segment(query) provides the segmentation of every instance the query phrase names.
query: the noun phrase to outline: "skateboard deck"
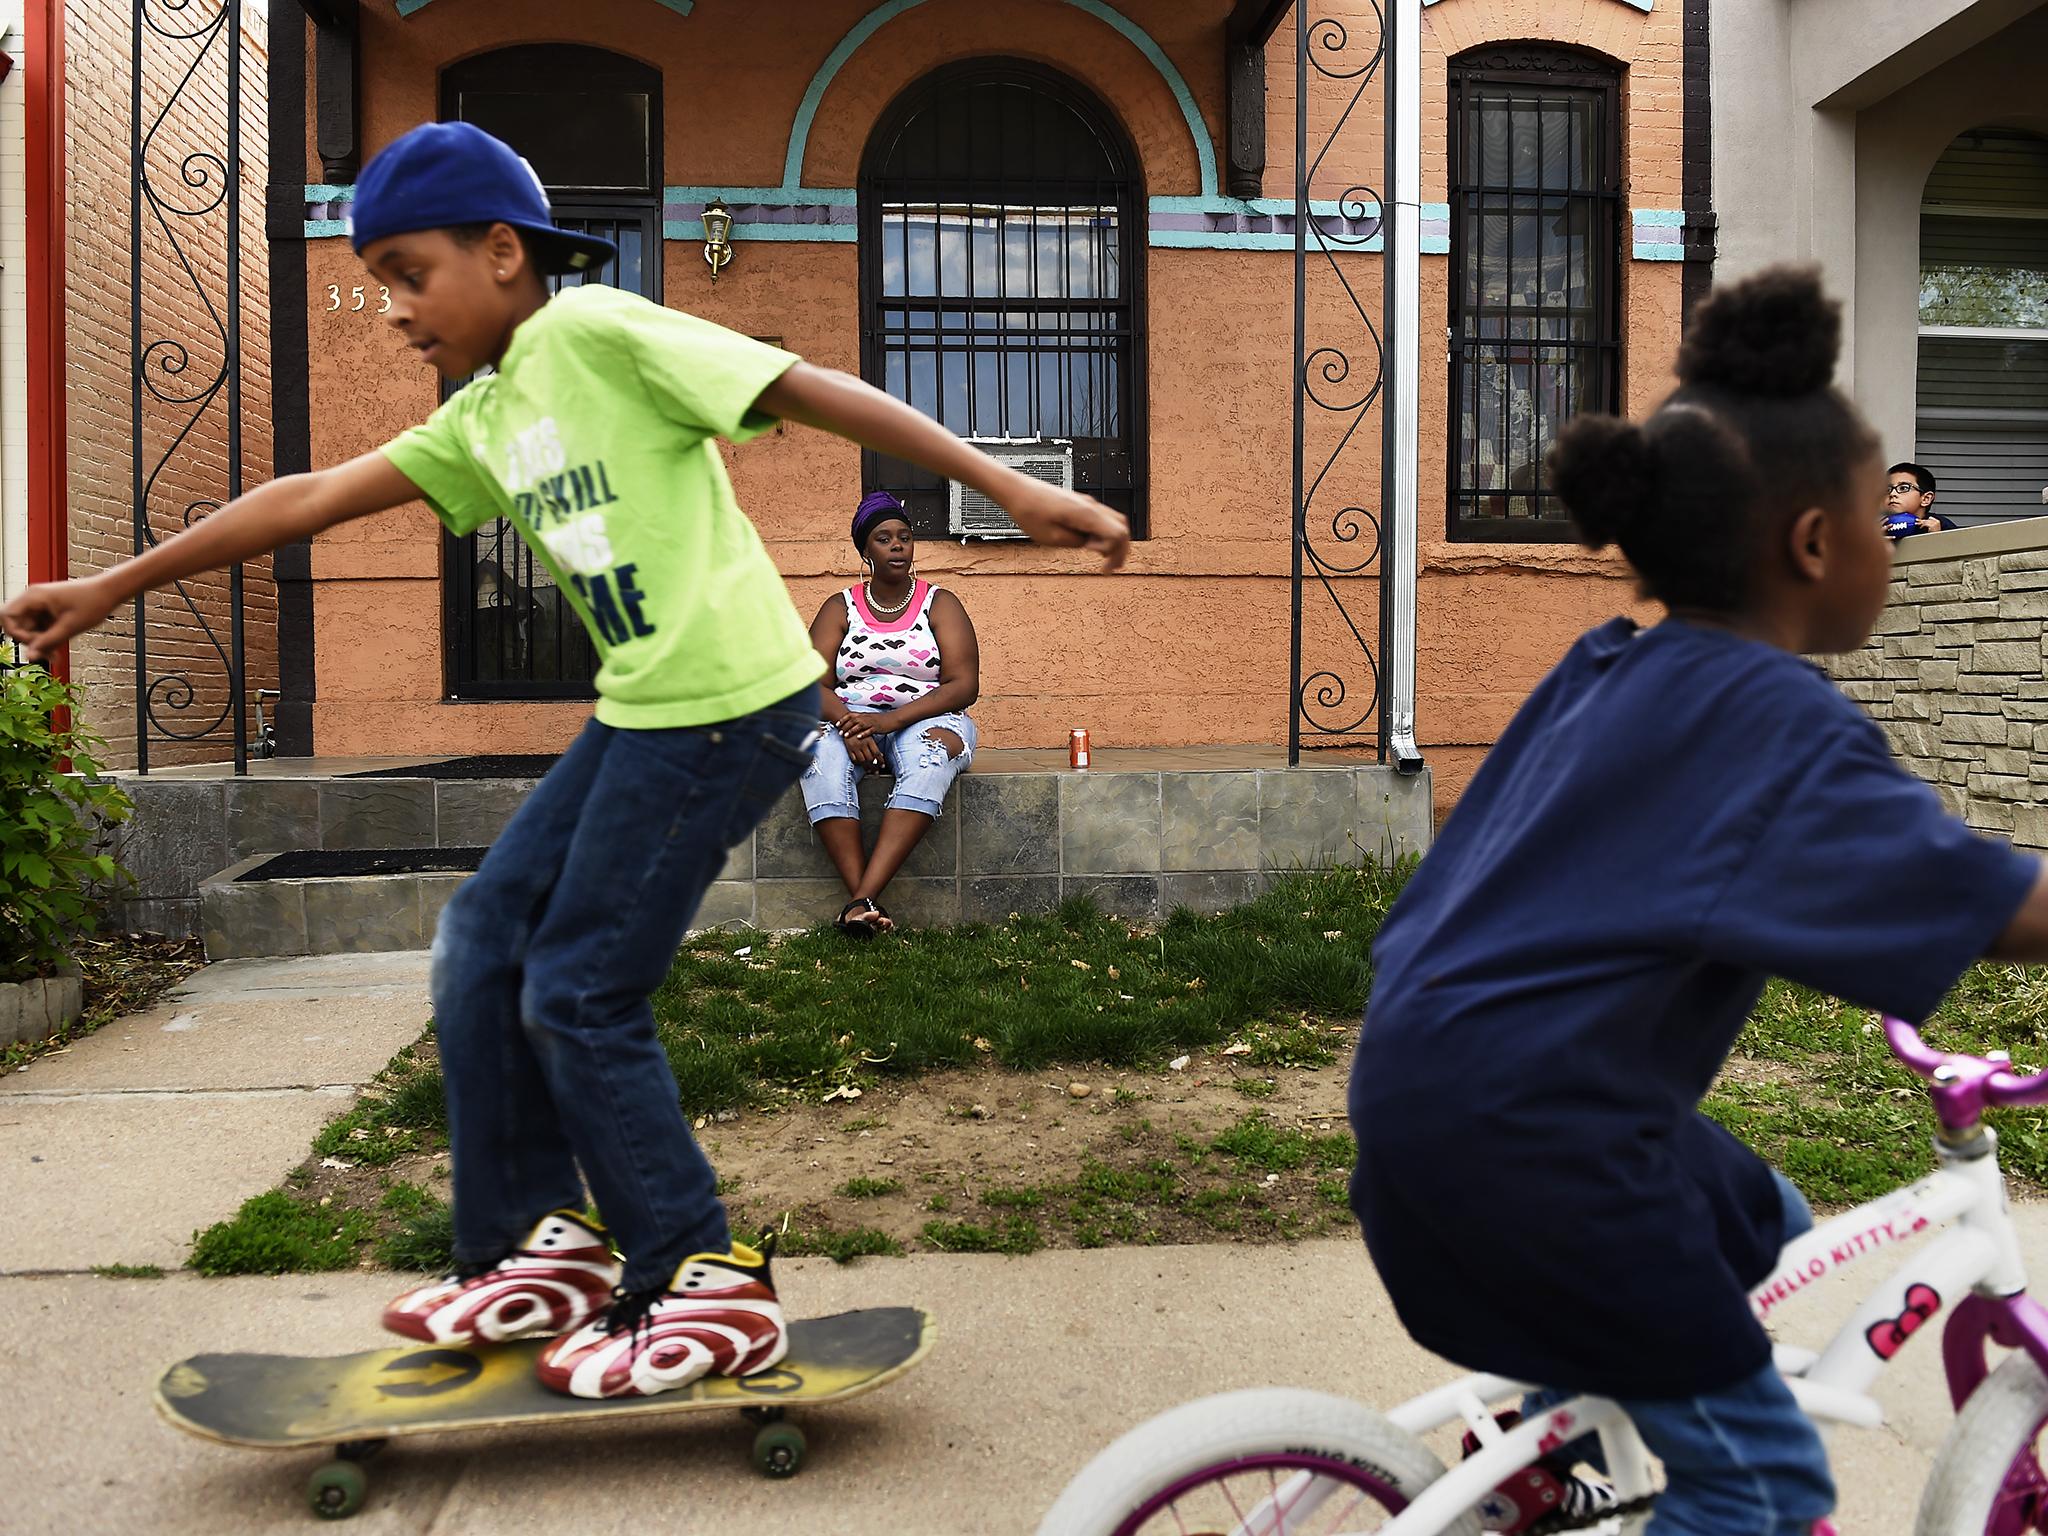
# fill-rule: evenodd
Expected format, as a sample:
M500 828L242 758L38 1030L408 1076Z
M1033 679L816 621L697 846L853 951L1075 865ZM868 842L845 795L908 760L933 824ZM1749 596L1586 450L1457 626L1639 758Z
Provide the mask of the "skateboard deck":
M173 1425L202 1437L249 1448L285 1449L394 1438L411 1434L615 1415L644 1415L715 1408L738 1409L825 1403L857 1396L904 1374L930 1349L936 1332L927 1314L914 1308L877 1308L793 1322L787 1356L774 1368L745 1378L711 1377L656 1397L591 1400L562 1396L540 1385L533 1370L544 1339L462 1348L415 1344L334 1357L234 1354L198 1355L170 1367L156 1388L156 1407Z
M339 1461L319 1469L311 1489L315 1510L330 1517L353 1513L363 1497L364 1479L357 1466L392 1438L433 1432L719 1409L741 1410L763 1427L755 1447L756 1464L771 1477L796 1472L805 1448L796 1426L777 1423L787 1408L850 1399L902 1376L923 1358L937 1337L929 1316L920 1309L894 1306L791 1322L788 1354L777 1366L745 1378L709 1377L659 1396L592 1400L562 1396L539 1384L534 1364L547 1339L466 1348L415 1344L332 1357L238 1354L202 1354L172 1365L156 1386L155 1404L166 1421L189 1433L226 1444L262 1449L333 1448Z

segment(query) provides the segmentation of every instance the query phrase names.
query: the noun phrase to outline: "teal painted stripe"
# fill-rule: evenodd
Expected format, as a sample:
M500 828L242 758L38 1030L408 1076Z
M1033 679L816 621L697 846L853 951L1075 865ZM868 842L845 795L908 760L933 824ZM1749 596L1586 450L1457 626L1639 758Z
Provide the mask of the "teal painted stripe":
M1671 227L1683 227L1685 215L1683 210L1667 209L1634 209L1633 214L1633 222L1636 226Z
M346 201L353 199L355 189L352 184L305 184L305 201L314 202Z
M759 224L734 224L728 238L736 244L753 241L852 243L859 237L855 226ZM666 220L663 224L664 240L702 242L704 237L701 221L696 220Z
M1681 262L1684 258L1684 247L1680 244L1638 242L1633 245L1633 258L1640 261Z
M346 221L338 220L305 220L304 225L304 239L314 239L344 236L349 233Z
M783 186L793 190L801 185L802 162L813 120L827 88L850 57L878 30L890 20L923 2L919 0L887 0L864 16L841 39L815 73L804 94L795 117L785 158Z
M887 23L925 0L885 0L854 24L827 57L809 83L796 113L785 158L783 187L793 190L800 188L803 162L812 125L823 95L850 57ZM1187 83L1164 51L1149 34L1101 0L1063 0L1110 26L1140 50L1169 86L1179 104L1198 157L1201 193L1206 197L1218 196L1214 147Z
M1157 248L1236 250L1292 252L1294 244L1293 233L1196 231L1190 230L1160 230L1149 233L1148 245ZM1329 248L1349 251L1379 252L1382 248L1381 238L1376 236L1362 243L1347 243ZM1323 248L1311 239L1307 249L1315 251Z
M663 189L664 203L707 203L715 198L724 200L729 206L759 205L772 206L814 205L827 206L851 206L857 203L857 190L853 188L806 188L798 186L768 187L700 187L670 186Z
M1101 0L1066 0L1071 4L1096 17L1117 31L1136 47L1153 65L1172 90L1180 106L1199 160L1201 189L1204 196L1216 196L1218 191L1214 149L1208 130L1186 82L1165 52L1146 31Z
M1150 212L1255 217L1286 217L1294 215L1295 206L1293 200L1268 198L1242 199L1225 196L1156 195L1149 199ZM1362 203L1363 213L1357 211L1361 205L1347 205L1337 200L1311 199L1310 206L1313 216L1374 218L1380 209L1377 202L1367 200Z
M1147 243L1155 248L1292 251L1293 235L1264 232L1245 233L1167 230L1151 232ZM1423 235L1419 243L1420 254L1448 256L1449 240L1444 236ZM1383 249L1382 238L1375 236L1360 244L1347 244L1330 248L1377 253ZM1311 242L1308 248L1313 251L1322 248Z

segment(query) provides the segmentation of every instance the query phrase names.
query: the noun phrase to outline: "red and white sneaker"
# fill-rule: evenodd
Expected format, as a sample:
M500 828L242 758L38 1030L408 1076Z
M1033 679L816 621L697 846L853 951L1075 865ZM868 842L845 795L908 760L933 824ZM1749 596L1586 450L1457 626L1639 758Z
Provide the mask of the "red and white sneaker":
M570 1211L555 1211L540 1221L519 1248L489 1267L460 1267L433 1283L401 1295L386 1308L382 1321L387 1330L425 1342L453 1346L502 1342L561 1333L580 1327L609 1302L623 1272L603 1230Z
M538 1357L537 1374L542 1384L558 1392L585 1398L649 1396L682 1387L708 1374L746 1376L775 1365L787 1352L787 1329L770 1274L771 1239L759 1250L736 1242L727 1254L696 1254L680 1265L667 1290L622 1295L604 1314L547 1346Z

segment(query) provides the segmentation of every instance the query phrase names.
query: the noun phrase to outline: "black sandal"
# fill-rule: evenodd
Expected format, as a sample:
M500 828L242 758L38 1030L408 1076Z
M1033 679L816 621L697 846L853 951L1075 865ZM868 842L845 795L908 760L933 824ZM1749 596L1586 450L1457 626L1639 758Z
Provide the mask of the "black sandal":
M877 925L876 919L886 919L887 915L876 902L869 898L856 898L845 906L835 921L835 927L842 933L850 937L870 939L883 930ZM861 912L858 919L854 915L857 911Z

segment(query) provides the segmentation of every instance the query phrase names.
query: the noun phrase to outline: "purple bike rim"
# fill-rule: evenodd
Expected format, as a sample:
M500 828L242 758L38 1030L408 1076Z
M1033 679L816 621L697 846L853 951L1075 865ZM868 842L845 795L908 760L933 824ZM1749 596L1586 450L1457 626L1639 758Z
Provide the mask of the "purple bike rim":
M1286 1452L1255 1455L1217 1462L1193 1471L1151 1496L1116 1528L1114 1536L1135 1536L1154 1515L1170 1508L1179 1498L1198 1487L1239 1473L1266 1470L1308 1471L1335 1480L1354 1490L1372 1495L1386 1514L1399 1514L1409 1502L1401 1493L1371 1473L1347 1461L1310 1454Z
M2044 1429L2048 1429L2048 1418L2036 1425L2032 1434L2010 1464L1993 1507L1985 1536L2023 1536L2048 1529L2048 1479L2039 1462L2037 1448Z

